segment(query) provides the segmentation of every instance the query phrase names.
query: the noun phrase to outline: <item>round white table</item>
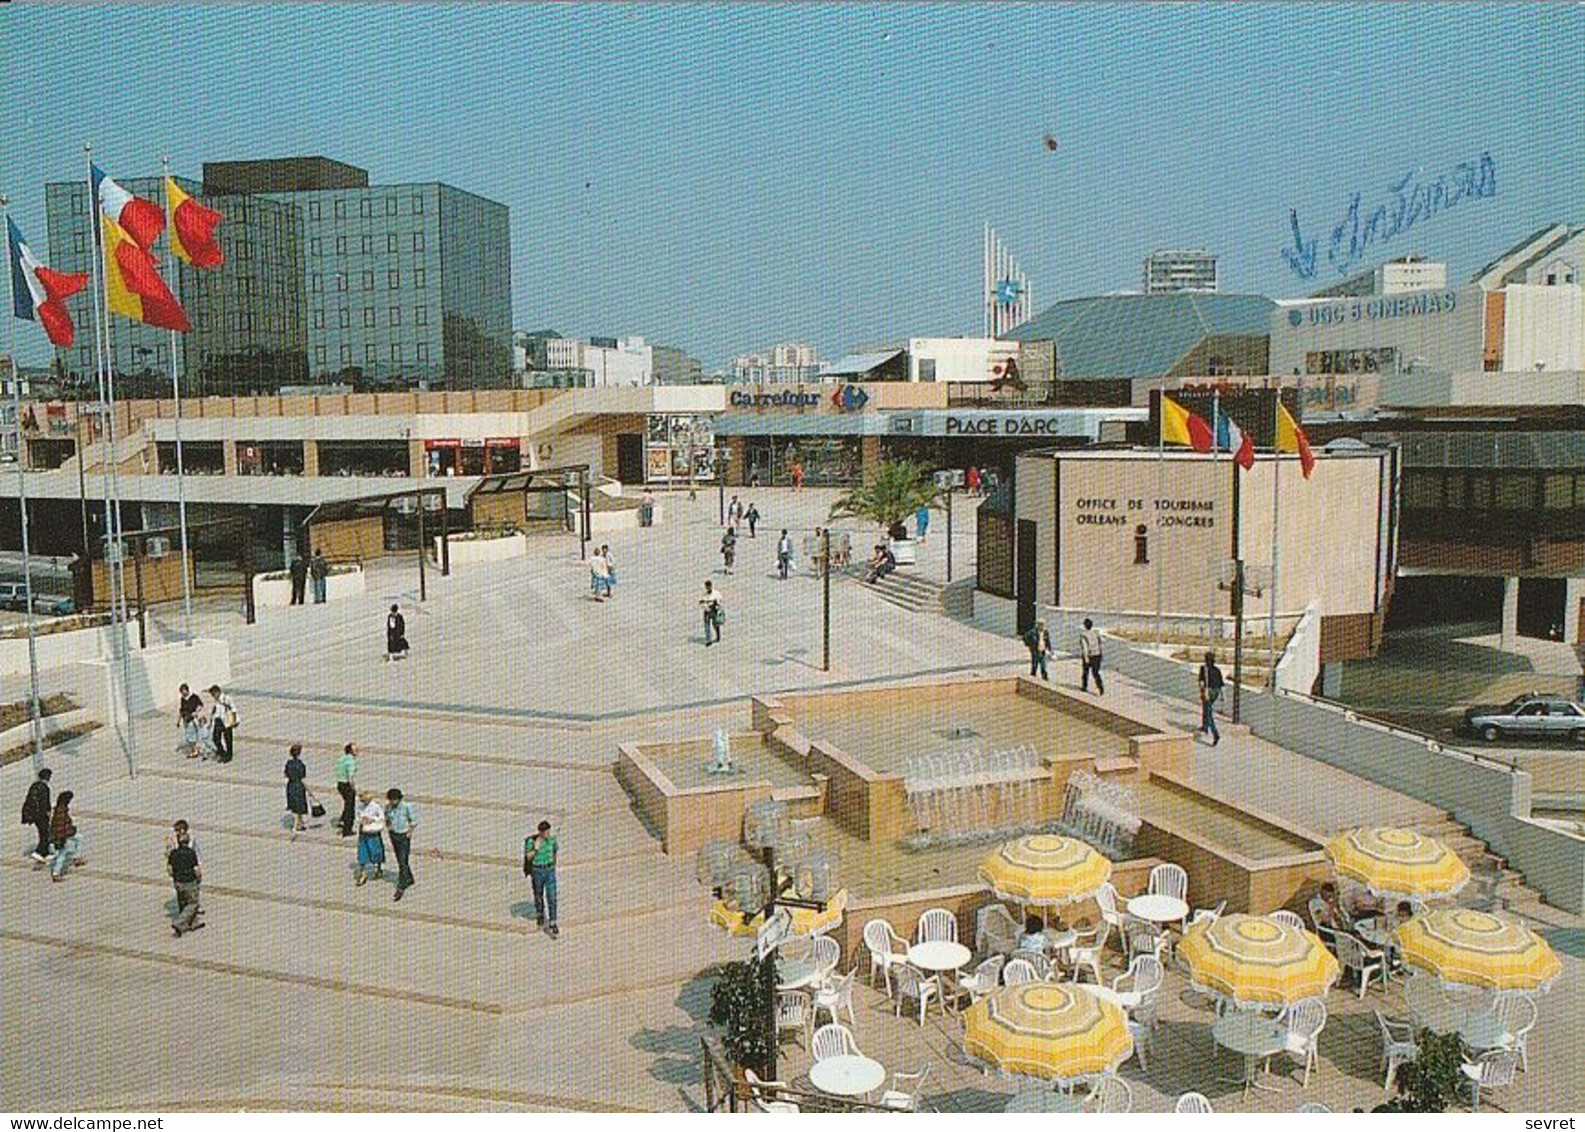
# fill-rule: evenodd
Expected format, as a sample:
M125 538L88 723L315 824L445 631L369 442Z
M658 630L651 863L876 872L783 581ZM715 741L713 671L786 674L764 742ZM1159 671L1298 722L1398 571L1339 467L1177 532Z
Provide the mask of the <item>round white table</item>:
M809 1070L810 1082L821 1091L835 1096L858 1097L873 1092L885 1082L886 1071L879 1062L861 1055L840 1055L815 1062Z
M915 967L930 974L936 984L937 994L945 1015L947 999L942 977L944 973L961 971L972 959L972 952L964 945L950 941L928 941L910 945L908 952L908 961Z
M820 966L811 959L777 960L778 989L785 990L804 989L818 981L820 974Z
M1129 914L1139 919L1160 924L1178 923L1186 919L1189 909L1185 901L1174 896L1155 894L1147 894L1134 897L1128 900L1126 907Z
M1128 1011L1138 1006L1141 1000L1141 994L1132 991L1122 992L1114 990L1109 986L1084 983L1072 985L1078 986L1102 1000L1118 1006L1123 1010Z
M1048 1087L1040 1090L1031 1089L1019 1092L1008 1102L1003 1111L1010 1113L1054 1113L1073 1114L1082 1112L1082 1100L1071 1095L1058 1092Z
M1246 1099L1251 1089L1275 1092L1282 1090L1258 1083L1257 1077L1262 1060L1283 1050L1286 1045L1286 1027L1255 1011L1242 1011L1230 1009L1213 1026L1213 1037L1218 1045L1243 1055L1245 1064L1244 1093Z

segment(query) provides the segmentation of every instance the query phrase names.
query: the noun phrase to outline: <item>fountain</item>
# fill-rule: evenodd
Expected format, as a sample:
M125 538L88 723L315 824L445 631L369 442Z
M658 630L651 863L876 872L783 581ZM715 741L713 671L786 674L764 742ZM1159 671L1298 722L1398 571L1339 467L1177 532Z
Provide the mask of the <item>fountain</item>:
M1088 772L1076 771L1069 777L1062 812L1055 827L1064 834L1084 840L1112 860L1127 859L1132 853L1133 842L1141 825L1139 800L1134 790L1120 784L1107 782Z
M912 756L904 759L903 776L907 802L918 832L903 840L904 847L918 851L937 846L998 841L1043 829L1047 824L1041 809L1042 784L1038 773L1043 765L1039 753L1027 744L1002 749L958 748ZM956 727L937 732L947 740L977 737L971 729Z
M730 740L724 728L718 727L715 732L713 744L713 761L704 768L707 775L722 775L738 773L738 768L734 765L731 755Z

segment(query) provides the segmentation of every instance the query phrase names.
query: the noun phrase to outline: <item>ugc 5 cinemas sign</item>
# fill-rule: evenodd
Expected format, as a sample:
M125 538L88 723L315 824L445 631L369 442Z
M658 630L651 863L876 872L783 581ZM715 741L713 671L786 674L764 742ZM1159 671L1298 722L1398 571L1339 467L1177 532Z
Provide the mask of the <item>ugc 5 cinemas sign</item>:
M1403 317L1448 313L1456 310L1457 294L1453 290L1415 292L1355 299L1290 308L1286 317L1291 327L1334 325L1352 322L1368 322Z

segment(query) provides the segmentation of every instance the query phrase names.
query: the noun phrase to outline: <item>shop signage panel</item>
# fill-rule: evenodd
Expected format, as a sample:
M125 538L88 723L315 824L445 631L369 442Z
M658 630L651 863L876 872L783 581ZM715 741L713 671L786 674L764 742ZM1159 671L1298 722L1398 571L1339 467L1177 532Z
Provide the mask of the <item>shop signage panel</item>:
M1091 422L1085 415L1060 412L1017 412L976 411L956 413L923 414L923 432L928 435L997 438L1022 438L1088 436L1092 430Z

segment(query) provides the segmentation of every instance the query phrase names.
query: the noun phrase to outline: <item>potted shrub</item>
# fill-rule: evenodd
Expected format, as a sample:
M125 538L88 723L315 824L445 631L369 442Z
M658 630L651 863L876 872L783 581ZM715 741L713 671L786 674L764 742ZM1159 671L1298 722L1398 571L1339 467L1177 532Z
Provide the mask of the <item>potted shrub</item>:
M1461 1069L1464 1060L1461 1041L1457 1034L1444 1034L1422 1029L1416 1039L1419 1050L1417 1058L1399 1069L1396 1078L1397 1096L1372 1110L1379 1112L1445 1112L1449 1105L1469 1095L1469 1084Z
M922 506L933 506L942 494L928 465L914 461L883 461L869 481L852 489L833 504L829 516L831 520L850 517L868 518L886 531L894 555L899 565L910 565L916 560L913 540L908 537L906 522Z
M775 1033L774 1012L768 999L760 960L728 962L719 968L716 982L711 989L710 1021L720 1030L722 1046L738 1070L750 1069L763 1076L768 1067Z

